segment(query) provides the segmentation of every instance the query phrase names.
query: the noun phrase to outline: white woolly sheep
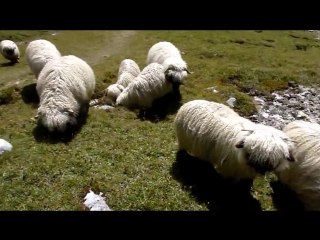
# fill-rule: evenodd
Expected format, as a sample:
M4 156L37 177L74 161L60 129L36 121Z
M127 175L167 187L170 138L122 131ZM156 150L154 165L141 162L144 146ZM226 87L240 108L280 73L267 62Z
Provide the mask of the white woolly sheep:
M291 139L295 141L296 147L292 153L297 162L291 163L288 168L276 174L280 181L290 187L297 195L303 204L306 210L316 211L320 211L320 156L320 125L316 123L312 123L298 120L299 121L294 121L288 124L283 128L283 132Z
M284 170L294 159L291 154L294 144L290 140L283 132L272 127L254 123L240 116L229 107L219 103L202 100L193 100L183 105L179 110L174 120L174 125L178 141L179 151L185 151L202 160L210 162L225 179L232 179L235 183L243 179L253 179L258 176L264 175L267 172Z
M129 83L133 82L135 77L137 77L140 73L140 69L136 62L130 59L124 59L120 64L119 68L117 82L115 83L122 85L123 87L127 87L129 84Z
M105 91L105 96L109 98L112 102L116 103L116 101L121 92L125 89L122 85L118 84L111 84Z
M187 64L182 58L179 49L169 42L158 42L152 46L149 50L147 57L147 64L156 62L163 65L167 75L167 79L173 83L173 90L178 92L180 85L184 83L184 79L186 78L188 74L191 74L187 68Z
M10 40L2 40L0 44L0 49L2 56L6 59L11 61L11 63L21 62L20 61L20 54L19 49L15 42L14 42Z
M30 42L27 47L25 53L28 65L32 72L36 78L37 79L41 71L46 64L50 61L57 58L61 57L61 54L54 44L49 41L41 39L37 40L35 40Z
M66 128L68 123L75 125L77 122L76 118L83 109L87 110L90 101L95 89L96 82L94 73L91 67L84 60L72 55L68 55L51 61L46 64L41 72L40 72L36 87L40 100L40 106L39 106L36 118L40 119L43 125L51 131L57 130L63 132Z
M157 63L152 63L145 67L139 75L135 78L134 82L130 83L117 98L116 105L124 106L130 109L134 109L137 108L142 109L146 109L151 108L154 100L162 97L168 93L172 91L172 82L167 81L164 73L164 69L162 65Z
M129 73L135 77L137 77L140 73L141 72L139 67L137 63L134 61L130 59L124 59L120 64L118 74L118 78L123 72Z

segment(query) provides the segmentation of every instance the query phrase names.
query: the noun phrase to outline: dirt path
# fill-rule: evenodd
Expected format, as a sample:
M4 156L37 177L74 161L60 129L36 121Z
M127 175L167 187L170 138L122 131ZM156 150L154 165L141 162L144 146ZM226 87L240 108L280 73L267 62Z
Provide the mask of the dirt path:
M88 36L82 36L80 31L78 35L73 31L49 32L46 37L43 38L53 42L64 55L71 54L76 55L88 62L89 65L94 66L100 63L104 58L118 53L122 51L124 46L129 43L129 40L137 33L134 31L127 31L87 31L84 33ZM10 86L18 82L21 84L27 80L34 78L25 59L24 52L28 42L41 37L37 37L28 41L18 43L21 54L21 59L20 63L13 66L9 66L5 63L8 61L0 59L0 89ZM95 36L92 39L93 44L90 44L90 40L88 40L91 34ZM64 36L69 39L64 39ZM81 39L85 39L85 41Z

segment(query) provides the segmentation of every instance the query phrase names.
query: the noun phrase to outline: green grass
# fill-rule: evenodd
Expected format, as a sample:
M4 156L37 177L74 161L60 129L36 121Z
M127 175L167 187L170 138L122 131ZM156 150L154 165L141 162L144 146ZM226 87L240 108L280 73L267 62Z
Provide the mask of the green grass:
M255 180L250 196L221 181L210 166L191 158L185 161L176 161L176 140L173 128L174 111L167 115L164 120L155 122L143 121L137 118L137 112L132 112L121 107L108 111L90 109L87 122L71 141L48 143L39 132L34 134L35 124L29 119L35 115L37 106L26 101L34 91L34 78L27 65L24 55L26 44L20 44L21 62L13 66L0 66L0 137L12 143L14 151L0 155L0 205L2 210L84 210L83 199L89 188L103 192L107 197L107 204L114 210L202 210L249 209L276 210L272 200L273 189L270 184L274 176ZM183 58L187 61L189 70L195 72L186 79L186 85L181 87L182 103L196 99L205 99L224 103L230 97L236 97L235 110L244 116L255 112L250 93L269 95L274 90L284 89L290 79L306 85L317 85L319 81L320 44L314 40L314 35L304 31L265 31L258 33L251 31L137 31L132 35L128 36L117 31L61 31L56 35L50 35L55 31L0 31L0 39L8 39L10 35L14 41L25 42L41 37L52 41L64 55L73 54L85 59L93 67L97 80L96 98L110 84L115 82L119 64L124 58L132 58L144 69L148 50L157 41L171 41L184 53ZM219 93L213 93L205 88L215 86ZM0 64L8 62L0 56ZM171 110L178 110L175 105Z

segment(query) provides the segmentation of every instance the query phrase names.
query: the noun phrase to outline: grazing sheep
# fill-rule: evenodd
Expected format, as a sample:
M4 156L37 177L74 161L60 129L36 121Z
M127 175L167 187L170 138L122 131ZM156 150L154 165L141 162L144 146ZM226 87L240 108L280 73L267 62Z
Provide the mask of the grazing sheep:
M173 86L173 91L175 92L179 91L180 85L184 83L184 79L186 78L188 74L192 74L187 70L187 64L182 58L179 49L175 47L172 43L168 42L158 42L151 47L148 53L147 58L147 64L156 62L163 65L166 72L167 79L172 82Z
M141 73L135 78L134 82L130 83L117 98L116 105L124 106L130 109L146 109L151 108L154 100L162 97L168 93L172 91L172 82L167 81L164 73L164 69L162 65L157 63L151 63L143 69Z
M61 54L54 44L53 44L49 41L41 39L37 40L35 40L30 42L27 47L25 52L28 65L32 72L36 78L37 79L41 71L46 64L47 63L52 60L61 57Z
M137 63L134 61L130 59L124 59L120 64L118 74L118 78L123 72L129 73L135 77L137 77L140 73L140 69Z
M46 64L41 72L40 72L36 87L40 100L40 104L36 118L40 118L43 125L51 131L57 130L63 132L66 128L68 123L75 125L77 122L76 118L81 110L86 111L95 89L96 82L94 73L91 67L84 60L72 55L68 55L51 61Z
M122 85L118 84L111 84L105 91L105 96L109 98L113 103L116 103L116 101L121 92L125 89L124 88Z
M120 64L118 74L118 78L116 83L122 85L123 87L127 87L129 84L129 83L133 82L135 77L137 77L140 73L140 69L136 62L130 59L124 59Z
M20 62L20 54L19 49L15 42L14 42L10 40L2 40L0 44L0 49L2 56L6 59L11 61L11 63L16 63Z
M12 145L10 143L3 139L0 139L0 155L3 155L1 154L7 151L11 151L12 149Z
M183 105L179 110L174 121L174 125L178 141L179 149L186 151L200 159L211 162L220 173L222 177L232 179L237 182L243 179L252 179L267 172L274 171L279 171L285 169L294 159L291 154L294 145L283 132L272 127L254 123L240 116L229 107L219 103L211 102L204 100L193 100Z
M312 123L304 121L297 120L286 125L283 129L283 131L288 137L296 142L296 147L292 153L297 162L291 163L288 168L276 174L280 181L290 187L297 195L303 204L306 210L316 211L320 211L320 145L320 125L316 123Z

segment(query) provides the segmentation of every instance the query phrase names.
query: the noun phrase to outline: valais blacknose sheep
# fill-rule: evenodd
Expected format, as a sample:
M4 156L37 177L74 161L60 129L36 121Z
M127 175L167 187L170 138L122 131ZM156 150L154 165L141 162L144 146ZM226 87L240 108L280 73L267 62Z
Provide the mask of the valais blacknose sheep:
M68 122L73 125L77 123L76 118L82 109L87 109L88 106L95 89L96 82L94 73L91 67L84 60L72 55L67 55L48 62L40 73L38 79L36 89L40 98L40 104L36 118L39 118L44 126L48 128L51 131L57 130L61 132L65 130Z
M37 40L35 40L30 42L27 47L25 53L28 65L32 72L36 78L37 79L41 71L46 64L47 63L52 60L61 57L61 53L58 50L54 44L49 41L41 39Z
M187 64L182 58L179 49L169 42L158 42L151 47L148 53L147 58L147 64L153 63L157 63L162 64L166 72L167 79L173 83L173 90L178 91L180 86L184 81L188 74L191 74L187 68Z
M167 81L164 73L164 69L162 65L157 63L152 63L145 67L134 81L128 85L118 97L116 103L116 105L124 106L130 109L146 109L151 108L154 100L162 97L168 93L172 91L172 82Z
M10 40L2 40L0 44L0 49L2 56L6 59L11 61L11 63L16 63L20 61L20 54L19 49L15 42L14 42Z
M136 62L130 59L124 59L120 64L118 74L118 78L116 83L122 85L123 87L127 87L134 79L136 77L140 74L140 69Z
M254 123L240 116L226 105L221 104L204 100L193 100L183 105L179 110L174 120L174 125L176 134L178 141L179 150L183 150L202 160L211 162L220 174L227 179L233 179L234 183L242 179L253 179L258 176L264 175L266 172L275 171L277 172L288 167L289 163L295 161L291 153L294 147L293 143L283 132L272 127Z
M111 84L105 91L105 97L109 98L111 101L112 105L115 104L118 97L125 88L122 85L118 84Z
M295 162L290 164L288 168L280 172L276 173L280 181L290 187L298 195L306 210L316 211L320 211L320 125L316 123L312 123L304 121L294 121L284 126L283 131L288 137L296 142L296 147L292 153L297 162Z

